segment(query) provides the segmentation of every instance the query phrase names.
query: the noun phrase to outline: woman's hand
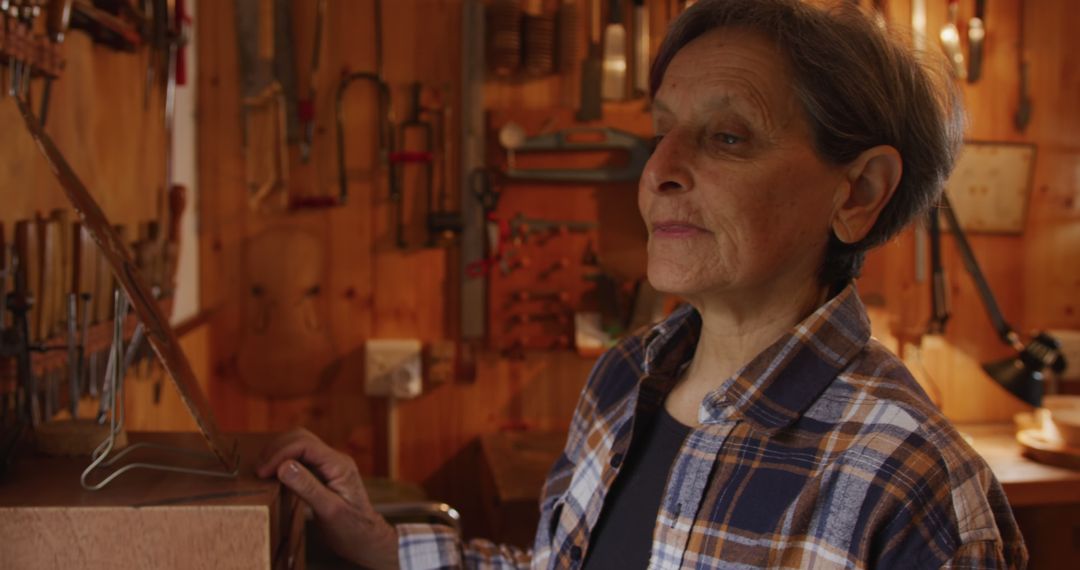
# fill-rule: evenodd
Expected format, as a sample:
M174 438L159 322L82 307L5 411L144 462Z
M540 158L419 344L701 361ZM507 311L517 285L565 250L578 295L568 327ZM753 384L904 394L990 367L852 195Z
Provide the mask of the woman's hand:
M306 429L297 429L281 436L263 451L257 474L264 478L276 474L277 478L311 507L327 542L340 556L369 568L398 568L398 538L395 530L371 505L355 463L350 457L331 448Z

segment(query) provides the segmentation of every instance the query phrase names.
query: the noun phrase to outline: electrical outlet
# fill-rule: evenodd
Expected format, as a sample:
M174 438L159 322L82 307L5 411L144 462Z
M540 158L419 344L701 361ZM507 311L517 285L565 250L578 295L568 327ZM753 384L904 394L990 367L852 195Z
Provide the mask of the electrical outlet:
M365 391L368 395L408 399L420 395L422 391L422 343L415 339L373 339L367 341L365 345L366 364Z

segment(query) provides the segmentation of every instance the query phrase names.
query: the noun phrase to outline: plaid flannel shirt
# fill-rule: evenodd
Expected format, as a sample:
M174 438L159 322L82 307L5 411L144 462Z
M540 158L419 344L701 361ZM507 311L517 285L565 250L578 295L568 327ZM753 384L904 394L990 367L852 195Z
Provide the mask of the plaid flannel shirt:
M853 285L848 286L706 397L699 410L699 423L686 438L671 470L655 526L649 568L1025 568L1028 555L1002 489L988 467L935 408L899 360L870 336L868 318ZM701 326L699 314L685 306L646 334L628 338L599 359L581 395L564 450L548 476L541 498L541 520L531 552L480 540L464 542L448 529L431 525L399 525L399 549L402 568L579 568L585 559L591 532L634 436L635 416L654 413L677 381L679 368L692 357Z

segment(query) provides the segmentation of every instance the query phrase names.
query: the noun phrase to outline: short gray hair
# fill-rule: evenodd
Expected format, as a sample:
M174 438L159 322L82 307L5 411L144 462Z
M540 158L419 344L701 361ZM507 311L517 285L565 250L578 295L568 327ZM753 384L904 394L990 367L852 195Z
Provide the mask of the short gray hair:
M923 62L901 41L881 29L873 20L846 2L829 9L812 6L799 0L701 0L673 21L650 71L650 91L654 97L675 54L694 39L717 28L736 28L759 32L771 40L785 57L793 75L793 87L812 129L816 153L829 163L845 165L873 146L888 145L899 150L904 168L898 188L865 239L849 245L831 236L819 278L825 284L836 286L858 277L866 251L887 241L936 202L962 144L964 118L958 90L947 77L941 57Z

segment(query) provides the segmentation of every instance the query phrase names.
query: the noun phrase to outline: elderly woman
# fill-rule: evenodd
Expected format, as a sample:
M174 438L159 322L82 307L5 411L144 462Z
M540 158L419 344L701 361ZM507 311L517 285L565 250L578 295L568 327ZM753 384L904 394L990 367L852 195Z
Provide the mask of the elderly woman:
M701 0L674 23L651 69L655 148L640 181L639 208L649 231L648 278L656 289L682 296L690 303L644 335L627 338L600 359L582 392L564 450L545 483L534 550L525 552L479 540L464 544L449 530L425 525L390 526L371 511L354 464L304 431L291 434L269 451L262 475L276 475L309 501L340 554L373 567L683 568L839 567L850 568L1024 567L1026 551L1000 486L988 468L933 406L899 360L871 338L866 314L852 283L866 250L885 241L933 203L954 161L962 126L953 88L934 82L912 55L853 9L826 11L792 0Z

